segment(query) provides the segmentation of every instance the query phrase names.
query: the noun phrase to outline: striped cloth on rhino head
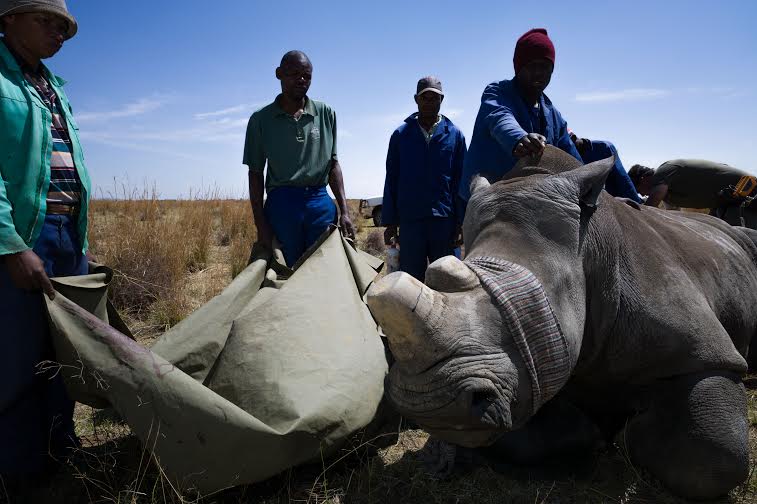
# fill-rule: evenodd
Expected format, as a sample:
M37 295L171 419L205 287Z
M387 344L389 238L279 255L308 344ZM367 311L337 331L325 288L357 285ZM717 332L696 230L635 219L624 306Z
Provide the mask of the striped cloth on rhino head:
M469 268L476 273L486 291L491 297L501 313L505 325L504 330L512 337L527 368L531 380L534 413L547 401L556 395L569 379L571 370L571 360L567 344L557 319L541 284L532 272L522 266L503 259L491 257L474 257L464 261Z

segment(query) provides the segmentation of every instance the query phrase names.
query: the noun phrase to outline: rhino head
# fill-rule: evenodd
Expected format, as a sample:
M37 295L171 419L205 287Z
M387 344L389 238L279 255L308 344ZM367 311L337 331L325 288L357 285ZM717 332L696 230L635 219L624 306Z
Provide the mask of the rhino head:
M590 221L612 163L612 158L557 174L535 174L489 184L483 177L474 180L464 225L466 261L447 256L429 265L425 285L402 271L390 274L370 288L367 298L369 308L387 335L395 362L389 371L387 395L401 414L414 420L435 436L460 445L474 447L492 444L501 433L521 427L567 380L580 351L587 306L583 258L586 242L592 239ZM523 291L542 301L535 321L530 316L532 305L516 302L508 309L502 298L518 299L519 281L493 284L491 278L507 278L514 271L529 284ZM553 353L539 356L545 333ZM494 265L488 277L481 265ZM504 277L497 270L498 264L504 269Z

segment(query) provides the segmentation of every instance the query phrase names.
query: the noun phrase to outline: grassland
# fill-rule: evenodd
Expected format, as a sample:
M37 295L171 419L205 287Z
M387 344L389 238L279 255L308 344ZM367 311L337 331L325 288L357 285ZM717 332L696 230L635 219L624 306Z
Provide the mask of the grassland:
M77 429L85 448L55 477L49 488L41 488L31 502L60 503L290 503L451 503L585 503L680 502L628 461L620 442L587 464L577 464L569 471L551 472L542 468L525 469L484 463L471 467L463 467L445 479L437 479L426 472L420 457L427 439L425 432L402 425L399 420L384 427L383 433L365 438L358 434L336 457L309 466L299 467L261 484L236 488L210 496L197 496L171 487L151 455L113 413L78 405L76 412ZM118 201L102 200L93 202L91 217L91 249L98 260L116 271L111 297L140 342L148 346L161 333L221 291L245 265L255 234L248 202L216 199L212 194L181 201L160 201L153 190L123 195ZM383 254L382 229L373 228L369 221L358 218L356 201L350 204L354 220L358 226L358 245L376 255ZM757 457L757 377L748 382L752 468ZM748 481L729 495L723 502L740 503L757 502L757 475L752 473Z

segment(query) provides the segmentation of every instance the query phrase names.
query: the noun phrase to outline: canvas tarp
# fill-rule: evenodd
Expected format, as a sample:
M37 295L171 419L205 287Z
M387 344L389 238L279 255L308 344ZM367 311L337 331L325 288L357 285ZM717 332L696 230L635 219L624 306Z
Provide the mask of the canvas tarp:
M110 404L155 455L170 478L183 489L193 487L204 493L262 480L300 463L326 455L348 436L372 421L383 395L383 382L388 369L384 349L376 324L364 302L364 295L382 262L353 248L337 231L324 236L287 280L281 277L289 271L265 256L255 260L219 295L162 336L149 350L124 333L124 326L113 310L109 310L104 296L111 273L102 268L84 277L56 279L56 299L47 303L56 351L70 392L76 400L97 406Z

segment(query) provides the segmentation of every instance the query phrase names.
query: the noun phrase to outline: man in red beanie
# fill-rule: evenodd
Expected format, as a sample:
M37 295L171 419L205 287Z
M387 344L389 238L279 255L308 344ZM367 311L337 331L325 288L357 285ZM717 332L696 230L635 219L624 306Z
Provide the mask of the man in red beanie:
M555 48L545 29L537 28L524 33L517 41L513 58L515 78L489 84L484 91L465 163L459 191L459 195L466 203L470 196L470 179L479 172L492 180L498 180L510 170L521 157L540 153L547 143L556 146L583 162L590 162L598 159L582 159L569 133L566 122L544 92L550 82L555 62ZM614 151L614 147L606 142L596 142L596 149L585 149L591 155ZM616 155L617 161L610 178L628 179L628 175ZM638 199L638 195L631 191L613 195ZM617 187L633 187L629 180ZM608 190L616 185L607 185Z

